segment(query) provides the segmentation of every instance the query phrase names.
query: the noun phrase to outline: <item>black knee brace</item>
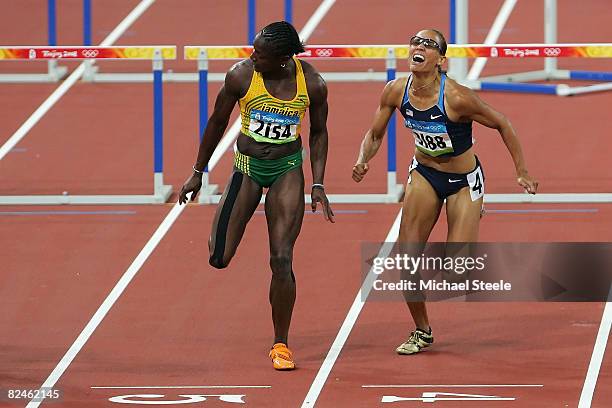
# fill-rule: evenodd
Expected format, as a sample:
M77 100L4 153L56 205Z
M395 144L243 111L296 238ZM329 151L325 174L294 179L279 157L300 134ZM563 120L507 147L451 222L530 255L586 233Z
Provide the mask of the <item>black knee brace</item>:
M217 268L223 268L227 266L223 259L225 250L226 238L229 221L238 193L239 193L243 178L243 174L239 172L234 172L228 189L228 193L223 204L219 217L216 231L215 232L215 239L214 250L210 257L209 264Z

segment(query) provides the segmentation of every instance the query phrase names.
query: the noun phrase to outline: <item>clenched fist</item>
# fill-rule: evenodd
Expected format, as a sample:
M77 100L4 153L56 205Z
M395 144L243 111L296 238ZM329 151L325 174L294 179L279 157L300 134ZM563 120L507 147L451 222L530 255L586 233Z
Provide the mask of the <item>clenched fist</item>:
M355 182L360 182L364 177L368 171L369 167L367 163L356 163L353 168L352 177Z

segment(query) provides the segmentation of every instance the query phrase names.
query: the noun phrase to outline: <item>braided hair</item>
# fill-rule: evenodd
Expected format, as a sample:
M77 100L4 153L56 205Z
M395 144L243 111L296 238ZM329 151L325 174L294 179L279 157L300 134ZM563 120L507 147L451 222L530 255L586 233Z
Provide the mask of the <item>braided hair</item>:
M285 21L278 21L268 25L261 30L260 35L267 43L271 45L272 51L276 56L292 56L305 51L304 46L300 39L298 34L294 27L289 23Z

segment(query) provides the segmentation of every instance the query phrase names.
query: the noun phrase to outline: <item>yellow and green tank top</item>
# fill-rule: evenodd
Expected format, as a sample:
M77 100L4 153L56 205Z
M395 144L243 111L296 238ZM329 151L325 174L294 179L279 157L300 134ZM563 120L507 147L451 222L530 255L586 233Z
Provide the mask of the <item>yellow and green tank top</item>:
M254 71L250 85L246 95L239 100L241 116L241 132L259 142L281 144L295 141L300 135L301 123L305 113L309 106L310 102L307 91L306 83L301 63L297 58L293 57L296 68L297 93L292 100L282 100L274 97L266 90L262 74Z

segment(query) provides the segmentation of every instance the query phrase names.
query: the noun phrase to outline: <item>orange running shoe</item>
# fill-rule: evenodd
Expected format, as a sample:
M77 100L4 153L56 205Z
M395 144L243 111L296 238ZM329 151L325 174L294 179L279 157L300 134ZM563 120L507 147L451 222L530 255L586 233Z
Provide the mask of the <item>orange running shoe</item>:
M282 343L275 343L268 356L273 360L273 367L277 370L291 370L295 369L295 364L293 360L292 352L287 348L286 344Z

